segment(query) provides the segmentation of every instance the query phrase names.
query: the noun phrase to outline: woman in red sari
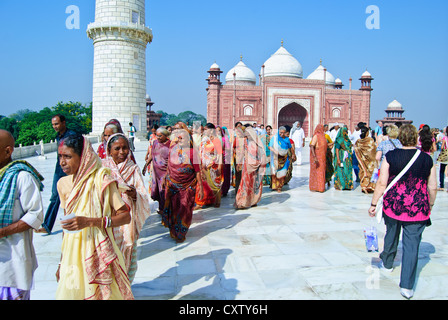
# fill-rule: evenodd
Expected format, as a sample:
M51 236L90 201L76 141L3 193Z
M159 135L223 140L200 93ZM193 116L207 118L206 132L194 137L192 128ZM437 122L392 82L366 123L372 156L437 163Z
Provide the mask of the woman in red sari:
M162 223L165 227L169 228L171 237L178 242L183 242L191 224L195 201L196 188L198 188L198 196L202 198L203 194L202 184L197 182L202 180L199 158L196 150L194 150L191 137L184 124L183 129L176 129L172 135L173 138L170 146L167 170L165 181L165 202L164 209L162 213Z
M325 192L326 177L325 179L326 167L327 139L326 139L323 125L318 124L315 129L313 137L310 143L310 170L309 187L310 191Z
M238 209L248 208L257 205L262 196L263 180L267 162L266 153L262 139L260 138L252 127L248 126L245 131L245 136L247 139L245 145L245 155L240 185L236 197L234 206Z

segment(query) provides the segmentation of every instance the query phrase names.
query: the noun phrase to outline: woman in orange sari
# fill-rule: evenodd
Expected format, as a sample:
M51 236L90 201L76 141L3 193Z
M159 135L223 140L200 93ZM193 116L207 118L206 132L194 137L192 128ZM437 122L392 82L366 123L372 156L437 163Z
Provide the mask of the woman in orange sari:
M221 197L221 189L224 179L222 172L223 166L223 154L221 141L216 134L216 129L214 125L210 123L205 125L204 136L201 142L200 153L201 159L202 173L203 197L199 197L197 193L195 201L196 205L195 209L200 209L204 206L209 205L213 205L216 207L220 207Z
M246 141L245 146L245 154L240 185L235 200L234 208L241 209L256 206L262 196L263 180L267 162L266 153L262 139L257 134L253 128L247 125L245 132Z
M88 139L81 136L76 135L68 137L62 141L58 149L61 167L67 176L60 179L57 186L61 201L61 207L65 209L61 224L64 231L63 235L61 260L56 275L58 282L56 296L57 300L112 300L133 299L130 283L127 274L123 256L115 241L113 233L114 228L130 223L131 219L129 209L122 199L117 187L117 182L110 176L110 169L102 167L101 160L94 151Z
M310 170L309 187L310 191L325 192L326 176L326 164L327 144L327 140L325 136L324 129L323 125L318 124L315 129L313 137L310 143Z

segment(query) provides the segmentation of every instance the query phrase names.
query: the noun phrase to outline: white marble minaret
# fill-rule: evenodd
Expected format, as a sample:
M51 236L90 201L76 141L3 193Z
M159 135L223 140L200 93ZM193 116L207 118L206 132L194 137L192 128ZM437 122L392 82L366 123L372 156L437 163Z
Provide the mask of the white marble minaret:
M146 136L146 48L153 38L151 29L145 26L145 0L96 0L95 17L95 22L88 25L87 36L93 40L94 50L93 95L92 134L97 136L101 134L106 123L111 119L119 119L126 134L129 127L129 122L133 122L139 132L138 136Z

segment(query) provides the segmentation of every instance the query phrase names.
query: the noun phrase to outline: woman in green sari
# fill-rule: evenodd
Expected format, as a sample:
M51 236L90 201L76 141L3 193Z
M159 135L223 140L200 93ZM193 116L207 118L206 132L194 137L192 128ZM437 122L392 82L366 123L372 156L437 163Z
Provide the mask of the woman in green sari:
M353 155L352 148L352 144L350 140L348 135L348 131L347 127L342 127L339 131L335 141L334 147L335 152L334 161L334 183L335 189L340 190L353 190L353 176L352 172L353 170L352 161Z

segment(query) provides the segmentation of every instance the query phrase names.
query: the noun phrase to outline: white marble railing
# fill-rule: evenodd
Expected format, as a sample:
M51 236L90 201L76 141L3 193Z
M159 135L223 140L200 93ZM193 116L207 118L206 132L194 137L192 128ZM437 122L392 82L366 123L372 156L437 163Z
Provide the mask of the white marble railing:
M44 144L41 140L39 144L35 142L32 146L24 146L15 147L12 156L12 160L16 160L36 156L45 157L45 154L57 151L57 145L56 141ZM94 144L99 142L100 138L99 136L89 136L88 138L91 143Z

